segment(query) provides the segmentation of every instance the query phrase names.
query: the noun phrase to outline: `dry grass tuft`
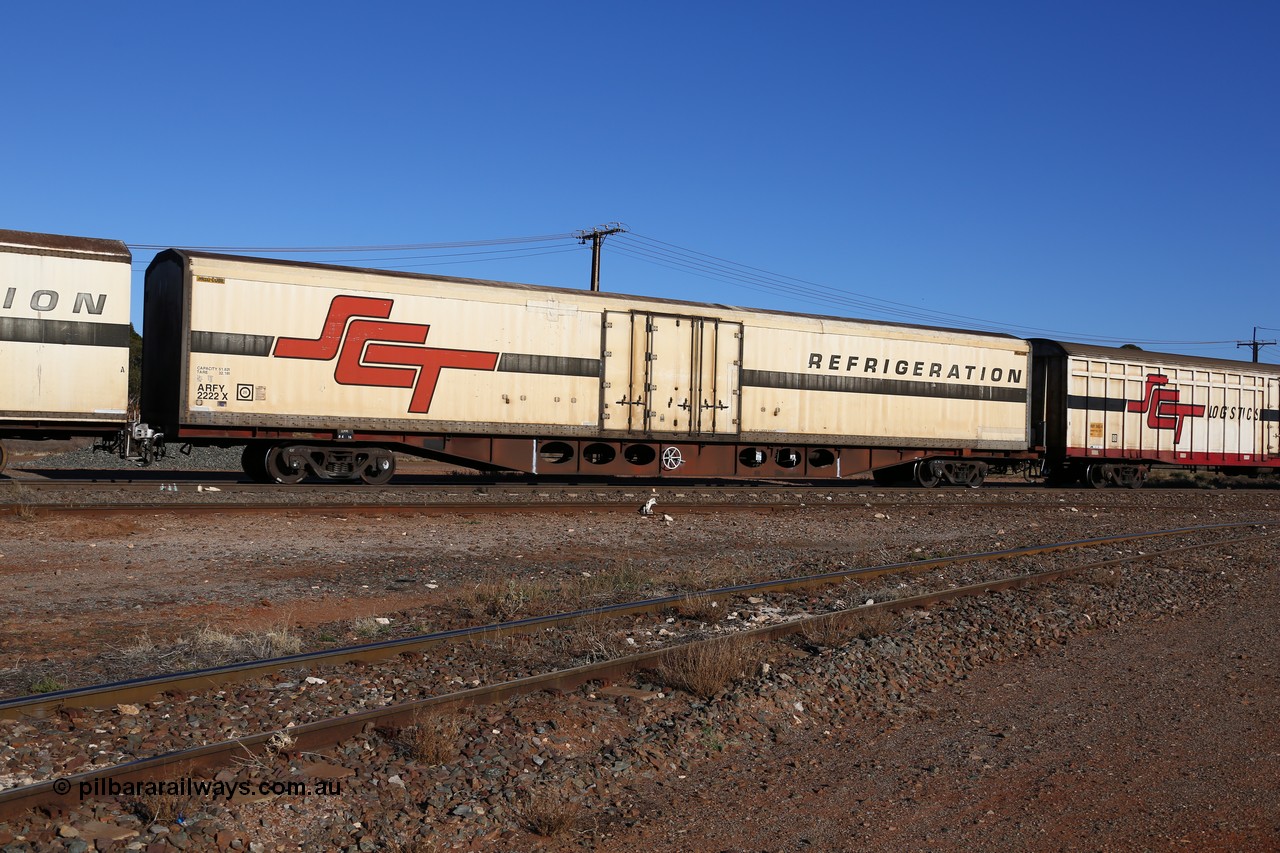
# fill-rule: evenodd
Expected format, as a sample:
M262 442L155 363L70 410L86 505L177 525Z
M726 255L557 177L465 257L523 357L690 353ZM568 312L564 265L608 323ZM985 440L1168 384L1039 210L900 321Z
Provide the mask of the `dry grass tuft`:
M401 731L398 741L400 746L408 756L423 765L436 766L447 764L456 759L460 754L459 742L462 728L462 719L453 715L414 714L413 725Z
M745 581L747 574L734 560L728 557L720 557L707 560L702 566L696 569L687 568L679 571L673 580L678 589L700 590L739 585Z
M545 788L531 792L514 806L514 810L520 823L529 830L543 837L554 838L574 828L577 823L581 808L581 803L574 800L565 792Z
M174 793L155 793L151 794L141 794L127 802L126 808L141 821L144 827L153 824L171 824L182 818L192 815L200 809L201 804L198 799Z
M19 481L10 481L8 485L10 490L10 498L15 506L13 514L16 518L26 521L35 520L37 514L31 494Z
M800 632L803 639L814 646L826 648L838 648L846 645L854 639L868 640L889 630L893 621L890 614L882 610L864 611L843 611L809 622Z
M741 635L731 635L715 640L681 646L669 650L662 655L654 672L658 679L670 688L683 690L704 699L709 699L729 686L746 678L757 670L763 654L763 647L759 642Z
M564 596L577 607L582 608L601 603L607 603L641 594L650 586L651 578L649 574L632 563L625 563L600 572L579 576L572 579L565 585Z
M370 616L356 619L351 622L351 630L358 638L367 639L371 639L388 630L390 626L379 622L377 617Z
M676 614L684 618L705 622L717 621L723 616L724 610L712 597L701 593L691 593L684 596L673 608Z
M261 631L243 631L232 633L207 625L201 628L187 641L191 658L195 661L207 665L215 665L239 660L273 658L298 653L302 647L302 639L291 634L287 626L281 625Z
M545 585L538 583L509 578L482 582L461 598L462 605L467 608L474 618L488 618L498 622L510 621L518 616L531 615L530 610L545 602L547 594Z
M606 617L600 616L582 620L571 628L551 634L549 638L555 652L587 664L624 656L636 650L627 645L622 634L610 627Z
M298 653L303 647L302 639L292 634L287 626L283 624L265 630L232 632L206 624L190 635L165 643L157 642L145 631L128 644L113 649L106 657L115 662L131 677L144 672L171 671L177 669L195 669L220 666L241 661L281 657Z

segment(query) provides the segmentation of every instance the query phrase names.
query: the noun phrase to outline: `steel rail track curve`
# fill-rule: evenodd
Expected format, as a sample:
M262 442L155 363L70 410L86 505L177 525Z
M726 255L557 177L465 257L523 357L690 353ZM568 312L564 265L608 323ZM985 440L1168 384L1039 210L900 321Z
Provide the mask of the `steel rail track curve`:
M337 649L305 653L183 672L61 690L0 701L0 719L49 716L60 708L106 707L123 702L145 701L157 695L173 691L190 692L243 681L291 667L335 666L357 661L370 662L419 651L458 640L472 640L527 632L605 615L631 615L658 611L686 600L690 593L678 594L440 632ZM836 571L778 580L768 580L697 592L698 597L713 600L764 592L787 592L834 584L853 577L868 578L899 572L920 572L967 562L983 562L1044 554L1185 534L1245 527L1263 527L1276 521L1256 521L1213 524L1071 541Z
M168 778L176 774L223 767L239 755L254 758L273 753L274 744L287 743L287 752L316 752L340 743L372 725L410 724L417 715L470 705L491 704L544 690L567 691L593 681L612 681L655 663L674 646L611 660L308 723L137 760L0 792L0 820L36 807L75 807L82 783L99 790L105 780L121 783ZM1182 552L1264 540L1280 535L1274 531L1260 535L1185 545L1157 552L1131 555L1076 566L1026 574L830 612L684 645L711 644L744 637L768 641L803 630L809 624L840 615L908 610L1049 581L1083 571L1155 559ZM1271 521L1203 526L1112 539L1122 541L1194 531L1244 527L1264 527Z

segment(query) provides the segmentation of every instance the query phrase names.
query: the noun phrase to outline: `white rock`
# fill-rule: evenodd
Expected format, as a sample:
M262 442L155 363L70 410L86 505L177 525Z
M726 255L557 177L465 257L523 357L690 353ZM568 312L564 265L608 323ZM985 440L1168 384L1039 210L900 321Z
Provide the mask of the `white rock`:
M307 684L318 685L326 684L328 682L324 679L312 676L308 676L305 680Z

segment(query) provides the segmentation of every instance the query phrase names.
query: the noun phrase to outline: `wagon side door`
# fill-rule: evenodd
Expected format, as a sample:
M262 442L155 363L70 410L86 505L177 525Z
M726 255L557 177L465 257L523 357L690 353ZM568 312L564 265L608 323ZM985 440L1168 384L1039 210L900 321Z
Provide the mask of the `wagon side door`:
M603 377L601 392L601 430L607 432L638 432L644 429L647 404L645 355L647 350L647 333L644 320L646 315L629 312L610 311L605 313L602 340Z
M641 312L606 312L602 338L603 378L601 393L601 431L640 434L663 433L689 436L735 434L739 431L742 324L715 319Z
M698 411L698 398L695 338L699 323L696 319L684 316L649 314L643 320L646 332L644 428L646 432L688 434L694 432Z
M700 434L731 435L740 432L740 377L743 324L707 318L695 320L694 335L696 409L693 413L691 432Z

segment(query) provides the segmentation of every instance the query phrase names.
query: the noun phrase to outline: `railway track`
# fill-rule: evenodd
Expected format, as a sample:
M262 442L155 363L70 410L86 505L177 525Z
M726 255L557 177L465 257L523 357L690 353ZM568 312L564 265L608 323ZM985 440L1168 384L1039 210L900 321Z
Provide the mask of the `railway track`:
M250 483L219 484L215 481L118 482L26 481L0 482L0 516L155 511L191 513L276 511L289 509L351 513L396 512L450 513L518 508L551 512L604 508L637 509L656 497L658 514L666 509L732 511L743 508L834 507L860 506L935 509L980 509L1016 506L1053 507L1066 503L1084 509L1178 510L1188 493L1204 495L1197 490L1155 490L1142 493L1069 489L1009 488L980 492L954 489L928 490L878 487L872 484L848 485L785 486L728 484L651 487L647 485L471 484L402 485L374 491L322 484L285 486Z
M494 702L523 693L550 689L566 690L587 682L620 679L636 669L648 667L668 649L665 645L633 655L539 674L516 674L496 683L370 708L288 727L269 727L191 749L106 766L66 777L63 792L53 779L0 793L0 816L40 805L69 805L83 788L97 779L123 781L159 778L170 772L220 766L236 755L267 753L287 739L291 750L318 750L356 734L369 725L404 724L417 715L459 705ZM1052 580L1069 573L1124 565L1133 561L1167 556L1185 550L1209 548L1256 540L1259 536L1222 538L1234 529L1262 527L1272 522L1258 521L1175 529L872 567L706 591L698 604L790 595L859 578L935 571L966 563L1027 562L1029 558L1140 543L1155 539L1211 537L1209 541L1180 542L1176 547L1150 553L1134 553L1041 571L1008 572L973 583L959 584L853 608L841 601L803 604L810 612L735 634L767 639L802 630L812 619L829 619L838 611L865 613L926 607L953 599ZM597 620L677 609L687 596L673 596L385 643L167 677L146 679L6 702L0 708L5 715L65 715L71 707L139 702L164 691L177 695L198 689L207 690L282 669L328 673L323 667L402 656L404 661L433 646L509 639L519 634L544 633L587 620Z

